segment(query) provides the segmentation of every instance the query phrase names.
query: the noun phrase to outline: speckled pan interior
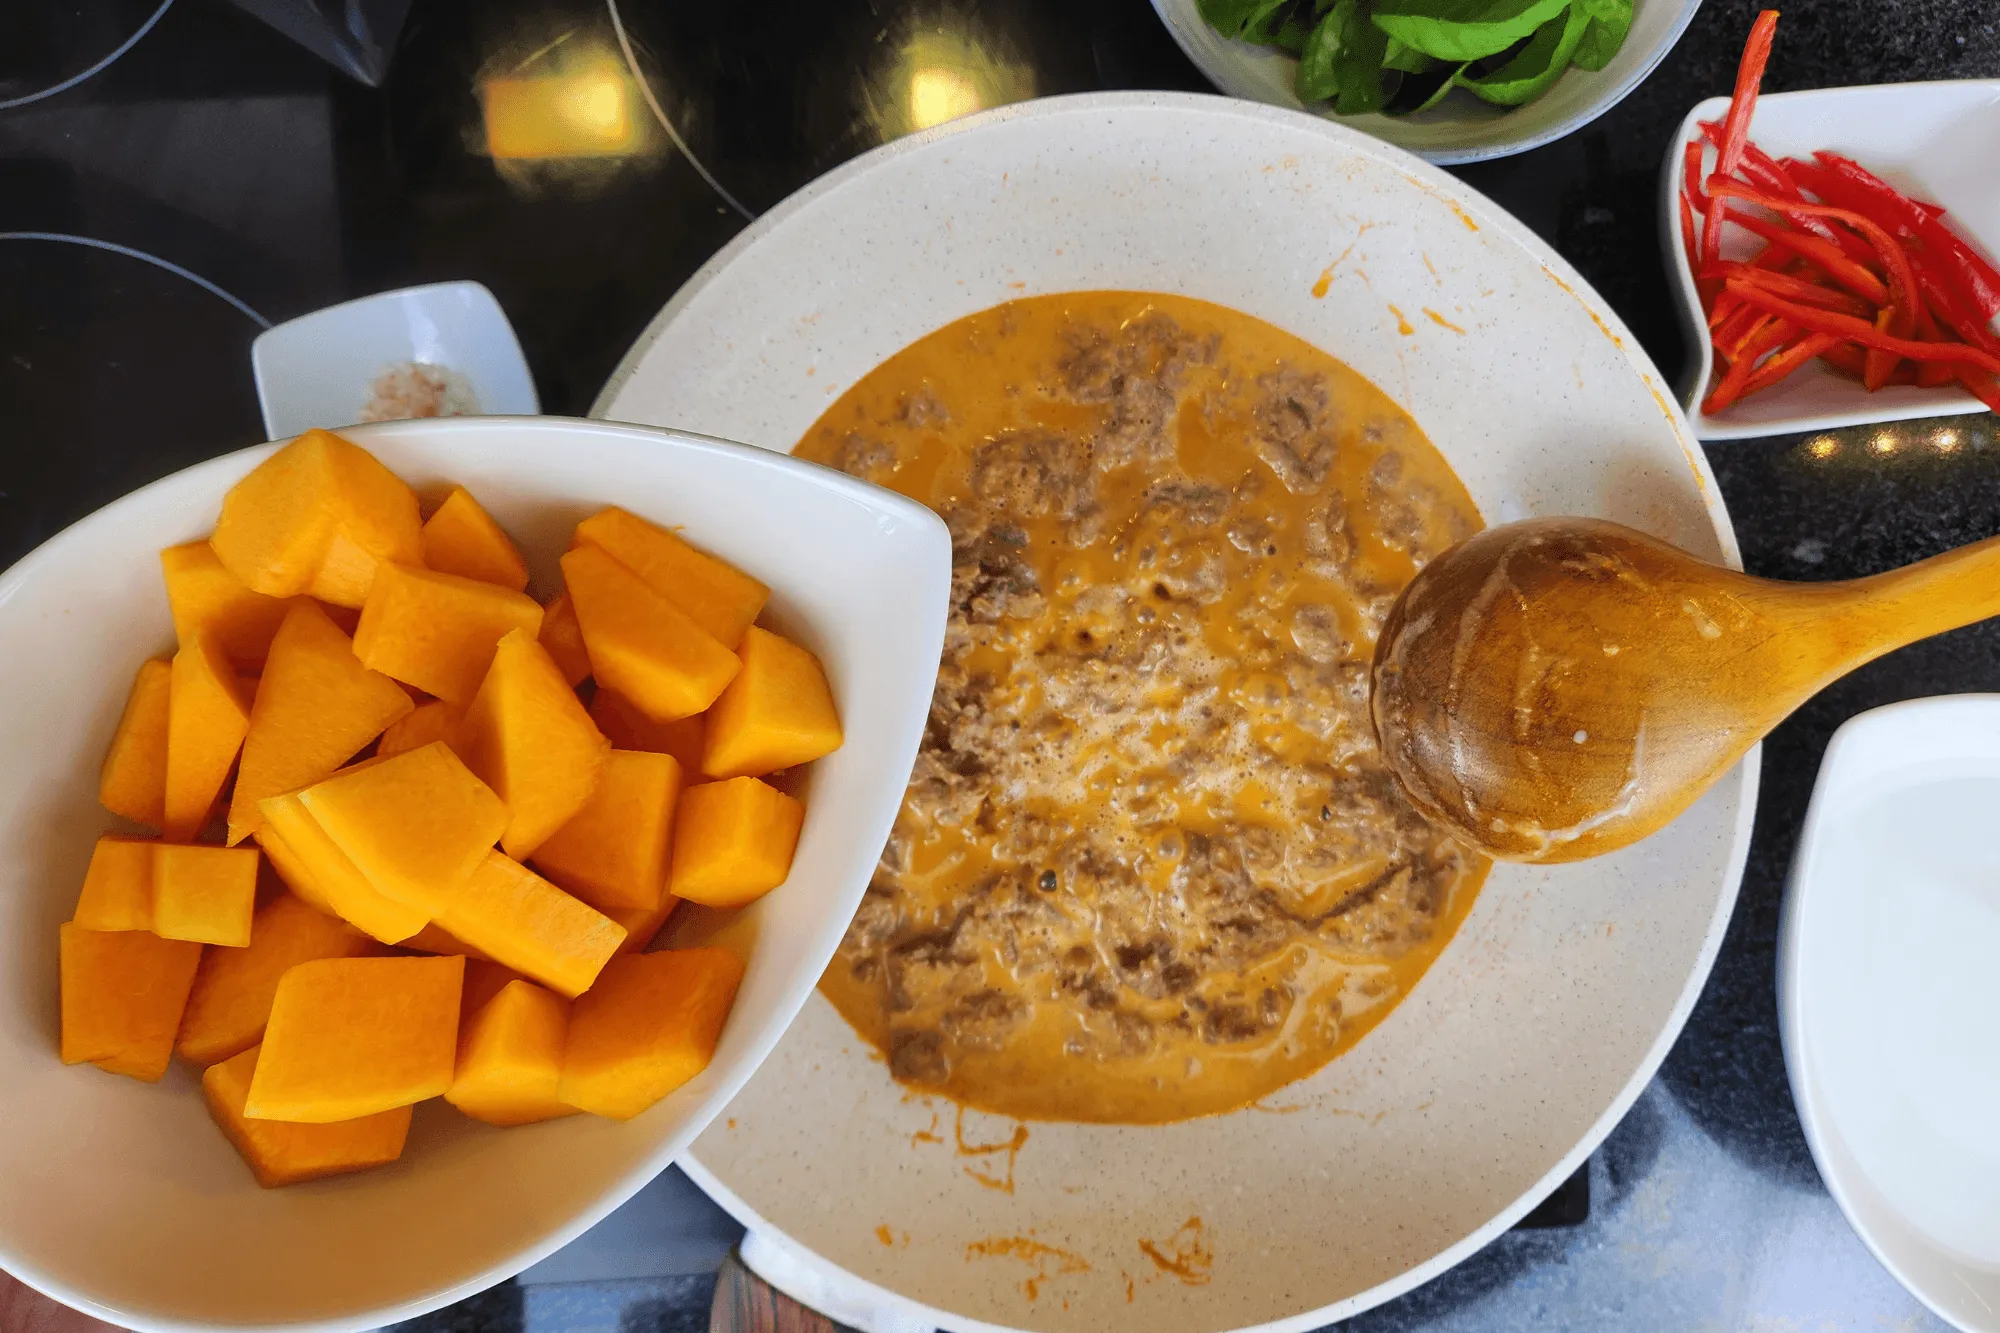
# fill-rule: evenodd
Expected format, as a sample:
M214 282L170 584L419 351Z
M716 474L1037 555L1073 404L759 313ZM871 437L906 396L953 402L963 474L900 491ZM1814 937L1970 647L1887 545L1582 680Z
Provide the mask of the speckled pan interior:
M817 996L757 1075L689 1153L689 1167L747 1221L772 1227L909 1314L955 1328L1196 1333L1258 1325L1303 1330L1358 1311L1438 1273L1524 1214L1600 1141L1649 1078L1683 1021L1715 954L1740 874L1757 784L1754 755L1667 831L1621 854L1571 867L1496 869L1464 928L1409 999L1347 1056L1254 1109L1163 1127L1017 1124L907 1093ZM1667 387L1617 318L1557 255L1483 198L1404 152L1307 116L1198 95L1116 94L1053 99L988 114L877 151L820 180L745 231L676 296L611 380L597 413L789 449L828 403L883 358L939 325L1016 296L1093 288L1169 290L1235 307L1299 335L1353 365L1411 410L1492 521L1554 512L1601 515L1641 527L1714 559L1736 556L1716 486Z

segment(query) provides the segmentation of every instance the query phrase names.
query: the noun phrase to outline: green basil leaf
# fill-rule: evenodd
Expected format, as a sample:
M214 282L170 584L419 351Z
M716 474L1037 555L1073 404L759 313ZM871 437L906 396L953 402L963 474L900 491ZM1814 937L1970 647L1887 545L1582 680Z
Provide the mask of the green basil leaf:
M1432 109L1440 103L1457 84L1459 78L1468 66L1462 64L1434 90L1411 114L1415 114Z
M1389 100L1383 66L1389 36L1371 22L1360 0L1341 0L1334 11L1343 18L1340 49L1335 60L1335 75L1339 89L1334 113L1343 116L1380 112Z
M1303 19L1296 10L1287 15L1271 42L1280 49L1296 57L1303 54L1305 44L1314 26Z
M1384 69L1416 74L1427 73L1437 65L1436 59L1405 45L1393 37L1388 40L1383 62Z
M1244 26L1242 40L1260 44L1280 44L1283 30L1294 14L1294 0L1273 0L1270 4L1259 9Z
M1543 95L1568 67L1586 28L1594 21L1580 3L1561 17L1540 27L1524 49L1500 69L1479 77L1460 76L1454 81L1489 103L1506 106L1520 106Z
M1379 0L1372 19L1375 26L1410 47L1441 60L1460 63L1493 55L1531 34L1569 8L1570 0Z
M1633 17L1632 0L1598 0L1592 7L1592 20L1576 50L1573 62L1580 68L1591 71L1603 70L1622 47L1629 33Z
M1242 39L1253 25L1261 29L1275 25L1275 16L1290 4L1292 0L1197 0L1197 8L1208 25L1227 38Z
M1334 65L1340 49L1341 31L1344 19L1343 5L1351 8L1354 0L1341 0L1313 29L1306 40L1295 75L1295 91L1301 102L1309 104L1333 99L1339 90Z
M1629 24L1632 13L1632 0L1577 0L1577 4L1593 19L1599 19L1610 22L1618 19L1622 11L1622 21Z

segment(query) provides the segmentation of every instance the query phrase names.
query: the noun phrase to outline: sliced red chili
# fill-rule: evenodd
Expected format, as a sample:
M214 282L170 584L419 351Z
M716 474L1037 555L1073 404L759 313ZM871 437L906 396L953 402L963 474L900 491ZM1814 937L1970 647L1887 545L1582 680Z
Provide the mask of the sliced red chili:
M1923 343L1878 332L1868 321L1840 313L1814 308L1777 296L1741 279L1729 279L1725 286L1747 304L1814 332L1837 334L1843 339L1919 361L1941 360L1968 365L2000 376L2000 356L1962 343Z
M1935 214L1846 157L1822 151L1814 156L1825 170L1828 193L1821 194L1858 211L1865 211L1896 232L1910 235L1944 259L1970 303L1990 320L2000 313L2000 270L1978 253L1941 220L1941 210Z
M1685 195L1706 210L1708 198L1702 184L1703 180L1704 148L1700 141L1690 141L1684 146L1683 161L1683 188Z
M1743 388L1741 396L1746 397L1773 386L1842 341L1838 336L1827 334L1808 334L1763 363L1749 378Z
M1742 277L1776 293L1802 302L1867 318L1873 318L1876 307L1851 293L1787 273L1778 272L1732 261L1721 261L1702 271L1702 278L1720 281L1733 277Z
M1778 223L1731 211L1727 220L1762 238L1775 247L1783 246L1805 257L1825 270L1831 280L1878 306L1890 303L1889 289L1874 273L1849 259L1832 243L1811 234L1790 229Z
M1726 178L1734 175L1740 164L1761 80L1769 60L1779 13L1768 9L1761 12L1753 25L1742 56L1718 151L1716 174ZM1723 208L1712 197L1706 210L1702 255L1704 262L1718 259Z

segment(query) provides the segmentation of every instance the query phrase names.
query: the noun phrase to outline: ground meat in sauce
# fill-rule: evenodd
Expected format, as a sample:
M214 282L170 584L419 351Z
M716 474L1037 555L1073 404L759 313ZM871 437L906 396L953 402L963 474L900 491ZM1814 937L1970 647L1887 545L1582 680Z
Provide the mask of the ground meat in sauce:
M1368 965L1426 946L1474 859L1427 826L1401 798L1377 757L1366 712L1367 655L1396 587L1358 560L1357 513L1374 543L1418 563L1477 526L1476 517L1403 472L1406 420L1349 419L1351 404L1311 366L1234 367L1218 334L1189 332L1157 310L1123 323L1068 326L1037 389L1069 428L1038 423L961 441L951 494L930 493L954 537L950 617L928 724L900 820L835 963L880 996L892 1073L911 1084L950 1089L962 1063L1000 1057L1059 1012L1065 1057L1108 1069L1183 1048L1230 1052L1303 1030L1302 1005L1329 1033L1347 1005L1365 1011L1384 986ZM919 430L948 437L976 408L945 383L901 396L892 421L850 429L830 450L836 467L882 482L902 463L895 441ZM1183 421L1240 422L1241 467L1223 478L1186 471L1177 457ZM987 868L940 899L921 849L940 840L976 848ZM1064 552L1097 550L1116 576L1075 579L1061 574ZM1359 449L1358 489L1333 482Z

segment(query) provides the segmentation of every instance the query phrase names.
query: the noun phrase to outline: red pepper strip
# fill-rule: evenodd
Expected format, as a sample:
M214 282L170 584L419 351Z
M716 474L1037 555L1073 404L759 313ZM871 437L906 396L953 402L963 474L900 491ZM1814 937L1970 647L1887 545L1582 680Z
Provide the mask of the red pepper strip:
M1885 386L1894 374L1901 359L1894 354L1873 347L1865 351L1863 378L1864 389L1873 392ZM1899 330L1894 327L1899 314L1893 307L1885 307L1876 313L1873 323L1877 331L1886 334L1907 334L1914 331L1914 316L1910 316L1911 329Z
M1740 300L1722 291L1711 305L1707 319L1707 325L1711 333L1731 314L1741 307ZM1720 286L1719 279L1715 285Z
M1712 337L1712 342L1724 360L1732 362L1740 358L1745 348L1777 321L1769 313L1745 304L1736 316L1719 328Z
M1710 184L1713 190L1727 197L1765 207L1788 217L1795 214L1837 220L1855 228L1875 250L1880 257L1888 283L1889 301L1895 312L1895 319L1890 331L1897 337L1907 337L1914 329L1915 312L1918 301L1915 276L1907 250L1890 232L1867 216L1850 210L1831 206L1790 202L1753 191L1732 181Z
M1939 387L1954 382L1956 378L1955 368L1943 363L1925 363L1918 368L1916 382L1920 387ZM1917 316L1917 335L1921 341L1936 342L1945 340L1928 304L1920 304Z
M1728 215L1728 220L1777 246L1789 248L1824 269L1831 280L1878 306L1890 304L1889 289L1874 273L1850 260L1834 244L1811 234L1787 229L1781 225L1732 211Z
M1866 351L1853 343L1844 341L1821 352L1821 359L1838 372L1859 380L1863 372Z
M1804 203L1810 202L1785 166L1774 160L1752 141L1745 141L1744 160L1738 174L1760 189L1779 197ZM1863 239L1847 229L1819 219L1793 219L1797 225L1839 245L1850 258L1865 265L1874 261L1874 251ZM1702 130L1711 143L1719 143L1721 128L1714 122L1699 122Z
M1996 413L2000 413L2000 377L1980 374L1974 371L1961 369L1959 376L1960 382L1972 395L1978 398Z
M1958 343L1923 343L1878 332L1868 321L1836 312L1817 309L1774 295L1742 279L1729 279L1724 285L1746 303L1814 332L1838 334L1843 339L1919 361L1946 361L1974 366L1989 373L2000 375L2000 356L1969 345Z
M1701 142L1691 140L1684 146L1683 175L1683 187L1685 194L1705 211L1709 201L1702 187L1704 155L1704 150Z
M1909 201L1932 218L1941 218L1947 211L1944 206L1925 200L1913 198Z
M1786 378L1801 367L1841 341L1837 336L1825 334L1808 334L1769 359L1751 375L1742 390L1742 397L1746 397L1770 387Z
M1933 214L1848 158L1822 151L1814 155L1831 177L1830 190L1848 196L1831 200L1878 216L1890 230L1909 233L1948 261L1954 279L1972 305L1990 319L2000 314L2000 271Z
M1716 174L1726 179L1734 175L1740 165L1760 83L1769 59L1779 11L1767 9L1761 12L1753 25L1742 56L1718 151ZM1712 196L1705 211L1702 257L1705 264L1718 258L1724 209Z
M1800 336L1798 330L1783 320L1771 319L1759 327L1756 333L1744 343L1724 374L1701 406L1703 412L1713 414L1723 410L1742 397L1759 360Z
M1809 304L1873 319L1876 308L1860 298L1849 293L1795 276L1730 261L1722 261L1702 271L1702 278L1719 281L1732 277L1741 277L1776 293Z
M2000 337L1987 320L1973 311L1942 271L1943 267L1930 253L1920 252L1911 256L1921 294L1941 325L1969 344L2000 356Z

